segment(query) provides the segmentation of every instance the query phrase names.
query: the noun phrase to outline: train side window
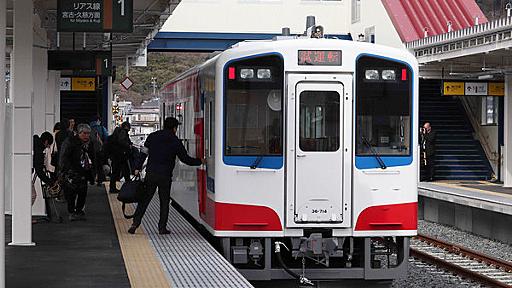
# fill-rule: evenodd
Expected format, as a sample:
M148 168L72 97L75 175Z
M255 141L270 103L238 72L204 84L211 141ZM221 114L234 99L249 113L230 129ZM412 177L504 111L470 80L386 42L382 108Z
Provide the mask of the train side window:
M209 149L209 155L207 156L212 156L213 152L212 151L214 148L214 126L214 104L211 100L209 103L209 125L208 129L209 133L208 145Z
M411 152L412 90L412 72L409 66L399 62L368 56L364 56L358 59L356 69L356 155L360 156L373 155L372 149L382 156L410 156Z
M300 133L299 146L302 151L338 151L340 143L340 94L334 91L303 91L300 95Z
M182 124L178 126L177 134L179 139L186 139L186 134L185 134L187 122L186 117L186 106L187 106L185 102L181 102L183 103L177 103L175 108L176 112L176 119Z

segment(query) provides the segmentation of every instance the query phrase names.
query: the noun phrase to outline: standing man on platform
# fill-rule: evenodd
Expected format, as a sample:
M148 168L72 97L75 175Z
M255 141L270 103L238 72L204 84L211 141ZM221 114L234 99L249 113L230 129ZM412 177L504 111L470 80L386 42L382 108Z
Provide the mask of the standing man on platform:
M110 178L109 193L118 193L119 191L117 188L116 183L122 178L124 178L126 182L130 180L131 171L131 167L129 165L129 160L131 156L132 143L129 137L129 133L131 126L129 122L122 122L121 127L117 127L107 141L108 149L108 153L110 158L112 162L112 172Z
M84 209L86 201L88 184L87 182L91 180L93 176L95 161L94 156L95 156L93 144L90 140L91 129L89 125L85 124L79 124L77 128L77 135L69 136L64 142L60 151L59 163L60 173L64 181L64 191L66 199L68 203L69 221L85 220L85 216Z
M435 169L435 145L436 135L435 131L433 131L431 126L429 122L426 122L420 130L421 138L421 151L424 158L424 162L423 162L426 167L426 176L423 180L429 181L433 181Z
M135 175L138 175L147 156L149 156L147 164L145 181L146 183L146 192L144 200L138 204L134 217L133 223L128 232L133 235L141 222L147 208L158 186L158 190L160 203L160 220L158 224L158 228L159 234L169 234L170 232L166 227L168 219L170 199L170 191L172 180L172 175L176 160L176 156L184 163L190 166L198 166L205 163L205 159L191 158L180 140L176 135L177 128L181 123L175 118L169 117L164 120L164 129L151 133L146 140L141 155L143 156L139 160L136 166Z

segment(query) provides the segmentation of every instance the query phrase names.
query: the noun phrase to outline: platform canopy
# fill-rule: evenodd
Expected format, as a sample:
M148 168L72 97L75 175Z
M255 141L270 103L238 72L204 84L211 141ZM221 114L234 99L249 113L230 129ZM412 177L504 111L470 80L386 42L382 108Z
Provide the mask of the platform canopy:
M129 57L132 64L145 64L146 49L151 40L174 10L181 0L133 0L133 33L112 33L112 57L114 64L125 64L126 57ZM84 33L80 32L63 32L57 33L57 0L34 0L34 10L41 20L41 27L45 29L48 34L39 36L47 38L48 50L73 50L73 43L76 50L82 50L84 46ZM85 33L85 50L106 50L110 49L110 33L91 33ZM13 40L13 6L14 0L7 0L7 46L12 48Z
M227 49L238 42L249 40L268 40L280 35L279 34L263 33L221 33L199 32L160 32L157 33L148 47L148 51L153 52L209 52L222 51ZM352 40L351 34L341 34L339 35L326 35L326 38L346 40Z

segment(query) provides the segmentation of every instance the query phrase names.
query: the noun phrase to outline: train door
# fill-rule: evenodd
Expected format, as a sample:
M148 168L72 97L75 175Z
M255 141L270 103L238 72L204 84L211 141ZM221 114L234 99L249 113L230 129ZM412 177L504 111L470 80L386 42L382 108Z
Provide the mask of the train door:
M288 92L292 94L288 106L288 131L295 131L288 139L292 153L287 154L294 160L288 162L288 168L292 167L293 183L287 182L293 186L294 213L293 217L295 224L312 224L327 223L347 226L349 217L344 217L344 212L348 211L350 190L350 168L351 158L346 145L350 142L351 129L344 129L344 125L350 125L347 120L351 105L345 103L347 92L345 87L351 85L350 77L333 77L340 79L335 81L317 81L323 78L318 75L312 75L310 81L305 77L297 75L299 77L289 77ZM322 79L333 79L332 75L328 77Z

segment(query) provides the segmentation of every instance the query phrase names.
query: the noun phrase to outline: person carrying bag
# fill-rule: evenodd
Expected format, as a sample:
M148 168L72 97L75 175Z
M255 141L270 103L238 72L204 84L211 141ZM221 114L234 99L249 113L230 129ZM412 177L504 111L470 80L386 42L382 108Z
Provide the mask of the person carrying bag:
M135 212L131 215L126 215L126 204L135 203L139 203L144 199L145 191L146 187L144 182L141 178L139 174L129 181L126 181L121 188L119 193L117 199L122 202L122 208L123 214L126 219L131 219L135 216Z

